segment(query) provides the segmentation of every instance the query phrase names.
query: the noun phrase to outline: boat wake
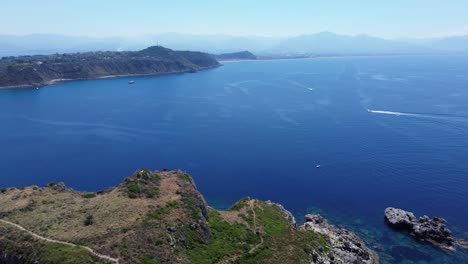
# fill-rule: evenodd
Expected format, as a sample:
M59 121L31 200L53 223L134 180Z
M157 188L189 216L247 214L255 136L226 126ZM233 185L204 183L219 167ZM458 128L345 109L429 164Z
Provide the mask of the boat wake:
M452 121L464 122L468 122L468 116L447 115L443 114L429 114L423 113L401 112L389 111L379 110L375 110L367 109L367 112L375 114L380 114L398 116L402 116L420 118L436 119Z

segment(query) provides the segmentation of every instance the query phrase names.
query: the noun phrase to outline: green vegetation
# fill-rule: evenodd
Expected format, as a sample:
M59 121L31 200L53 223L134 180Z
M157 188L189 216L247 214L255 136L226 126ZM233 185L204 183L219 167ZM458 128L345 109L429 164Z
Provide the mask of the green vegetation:
M6 193L7 189L5 188L1 188L0 191L2 193Z
M138 198L154 198L158 197L159 193L159 189L160 183L161 178L159 174L151 172L147 169L139 169L133 176L125 180L126 190L128 197L133 199Z
M182 201L190 212L192 219L199 219L200 217L201 212L200 205L200 201L196 193L183 193L182 196Z
M192 245L195 247L188 251L188 255L191 262L195 264L200 263L214 263L228 256L247 253L252 246L260 241L259 237L246 226L242 224L231 224L227 222L221 217L219 213L213 210L209 210L209 224L211 231L211 238L208 244L200 244Z
M265 235L273 237L278 236L290 230L290 225L285 217L283 216L278 207L269 205L265 205L260 208L259 207L255 208L256 215L257 221L264 229Z
M145 257L141 257L140 260L140 264L158 264L161 263L157 261L151 257L147 256L143 256Z
M29 263L74 264L103 263L109 263L91 255L92 254L85 249L77 246L71 246L55 243L44 242L34 238L29 234L7 225L0 225L0 256L14 256L18 257L20 261L17 263Z
M56 264L77 264L98 263L102 263L97 258L92 256L88 251L80 247L76 246L68 246L60 244L54 243L50 243L45 247L44 252L44 257L47 261L43 263Z
M181 178L189 182L191 182L191 178L188 174L184 173L180 175Z
M159 208L150 213L146 216L146 221L155 220L161 220L167 215L171 212L172 209L180 208L181 206L180 202L178 201L169 201L166 205L166 206Z
M95 198L96 196L96 194L94 193L84 193L86 194L82 194L81 197L87 199Z
M260 263L260 262L273 256L273 253L271 249L270 249L266 246L261 246L261 247L255 250L254 252L250 253L250 252L240 257L236 262L236 263L249 264L255 264Z
M247 202L251 199L249 197L245 197L247 198L244 198L240 200L233 205L228 209L231 211L238 211L243 208L247 206Z
M241 200L232 207L229 211L236 211L246 208L246 213L239 213L240 219L242 219L247 223L228 223L216 210L210 210L208 221L212 236L210 240L207 244L195 243L189 247L188 254L191 263L215 263L224 259L228 259L237 263L247 264L262 263L310 263L310 252L320 252L325 255L328 251L328 243L325 236L311 231L300 231L291 226L291 225L285 217L279 207L259 201L254 201L252 208L249 206L250 198L246 198Z
M127 193L129 197L130 198L134 199L139 197L141 192L137 182L133 182L127 185Z

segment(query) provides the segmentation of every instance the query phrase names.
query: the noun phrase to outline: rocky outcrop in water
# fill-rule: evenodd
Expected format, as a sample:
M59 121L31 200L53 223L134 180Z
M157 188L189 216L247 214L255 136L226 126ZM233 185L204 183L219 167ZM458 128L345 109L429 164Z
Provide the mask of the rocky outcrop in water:
M305 223L299 228L307 230L312 230L326 236L331 244L330 253L323 255L314 254L313 263L320 263L327 264L338 263L349 264L353 263L360 264L374 264L379 263L379 259L375 252L366 247L365 243L357 236L353 233L345 229L339 228L329 224L327 222L321 215L309 215L311 214L305 216Z
M385 209L385 219L390 226L396 229L406 231L419 240L428 242L442 249L455 250L455 246L459 246L463 248L468 248L467 242L453 237L451 232L447 227L447 222L445 219L438 217L430 218L424 215L418 219L416 217L413 213L400 209L390 207Z

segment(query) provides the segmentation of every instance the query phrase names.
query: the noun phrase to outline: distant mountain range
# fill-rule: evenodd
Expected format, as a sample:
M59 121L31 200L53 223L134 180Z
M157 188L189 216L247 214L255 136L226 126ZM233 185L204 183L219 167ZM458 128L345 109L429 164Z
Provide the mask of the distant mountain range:
M7 35L0 35L0 56L44 54L105 50L114 51L137 50L154 45L161 45L178 50L198 50L214 54L236 52L240 50L248 50L258 55L312 55L335 54L381 54L436 53L459 52L468 53L468 36L458 36L442 38L422 39L407 39L391 40L365 35L348 36L328 32L281 38L277 37L265 37L247 36L243 37L224 35L197 35L173 33L169 33L131 37L113 37L99 38L41 34L37 34L21 36Z

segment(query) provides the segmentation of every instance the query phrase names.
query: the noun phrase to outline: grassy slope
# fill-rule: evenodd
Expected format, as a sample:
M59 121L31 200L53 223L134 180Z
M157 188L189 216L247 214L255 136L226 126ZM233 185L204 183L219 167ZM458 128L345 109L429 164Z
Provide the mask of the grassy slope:
M255 263L310 263L310 252L321 252L325 255L328 246L326 238L321 235L311 231L300 231L291 225L276 205L256 200L244 199L237 203L227 212L210 211L209 223L212 233L212 238L207 245L198 245L190 250L188 254L192 263Z
M209 210L194 185L191 177L180 171L166 171L152 172L142 169L114 188L101 193L79 193L56 184L44 188L32 187L6 190L0 193L0 218L22 225L29 230L46 237L91 247L99 253L119 258L122 263L310 263L310 253L326 254L328 245L327 241L323 236L310 231L299 231L288 222L280 208L273 204L251 199L244 199L238 202L228 211ZM50 244L35 240L31 237L16 230L0 226L0 255L5 254L19 256L29 259L39 259L49 263L95 263L99 261L80 248ZM21 241L27 241L27 246Z
M23 231L20 231L13 227L0 223L0 247L2 255L17 256L26 262L32 262L36 260L40 263L60 264L58 263L71 264L104 263L109 263L91 255L88 251L80 247L68 246L55 243L44 242L40 241Z

